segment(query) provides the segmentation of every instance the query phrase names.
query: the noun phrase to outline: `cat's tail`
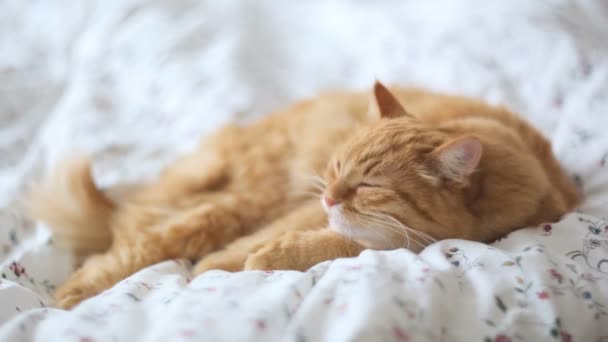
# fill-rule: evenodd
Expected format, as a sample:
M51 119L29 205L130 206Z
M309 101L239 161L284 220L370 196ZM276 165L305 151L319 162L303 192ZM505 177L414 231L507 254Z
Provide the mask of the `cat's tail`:
M31 218L44 222L52 231L53 239L57 246L71 251L78 257L85 257L91 254L102 252L109 248L112 240L112 236L109 225L110 218L117 205L96 186L92 177L90 160L86 158L74 158L58 164L58 166L50 176L41 182L32 185L27 194L24 203L25 209Z

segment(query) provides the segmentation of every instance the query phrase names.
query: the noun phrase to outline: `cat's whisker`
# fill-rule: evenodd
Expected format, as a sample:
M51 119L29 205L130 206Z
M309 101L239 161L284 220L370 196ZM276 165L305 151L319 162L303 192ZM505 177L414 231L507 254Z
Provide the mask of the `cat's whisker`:
M379 214L370 212L366 213L367 214L377 219L377 223L381 223L385 227L394 227L393 229L392 231L399 232L403 235L405 235L408 240L407 243L409 249L409 241L414 242L424 248L436 240L431 237L427 234L421 232L410 228L404 225L390 215ZM417 236L423 240L422 242L416 239L408 234L411 233ZM394 228L398 228L396 231Z
M423 247L427 247L423 243L409 235L408 230L404 229L400 226L393 223L382 218L373 216L375 217L365 217L364 220L371 224L377 224L381 228L398 234L401 236L405 237L406 248L409 248L411 241Z
M372 230L372 232L376 233L376 235L380 236L385 242L387 246L389 246L391 245L391 241L390 240L385 234L381 234L381 232L376 230Z
M325 191L325 187L318 185L312 185L312 187L316 190L320 192L318 193L323 193Z
M325 190L325 186L318 184L311 183L310 185L309 183L307 188L311 190L318 191L319 193L323 193Z
M398 232L405 237L406 241L404 242L405 246L409 249L410 247L410 242L412 242L420 246L425 247L425 245L417 239L411 236L410 236L408 232L404 230L395 229L395 228L388 225L383 225L379 227L383 228L381 229L389 230L394 232Z
M410 242L412 242L424 248L426 245L422 242L416 238L412 236L411 237L409 233L407 230L403 230L407 240L405 243L406 244L406 248L410 249Z
M387 222L387 221L372 217L364 217L364 219L363 220L370 224L379 225L386 229L390 230L403 236L407 236L407 231L405 231L396 226L391 222Z
M322 192L321 191L309 190L303 189L301 190L294 190L290 191L291 194L304 193L310 193L318 195L321 195Z
M422 242L418 242L418 244L424 248L434 242L425 234L419 231L406 227L401 226L404 230L409 232L416 236L422 240Z
M317 183L322 185L324 186L328 185L327 184L325 180L325 179L317 175L312 175L313 180L317 182Z
M384 216L388 219L392 221L396 224L418 236L423 239L432 243L437 242L437 239L436 239L429 235L425 233L418 230L413 229L409 227L408 227L392 216L384 214Z
M412 238L406 230L402 230L394 228L392 226L384 224L380 226L383 229L398 233L405 237L405 242L404 240L405 248L409 249L410 245L410 242L414 242L419 243L418 241Z
M378 229L379 228L395 232L396 233L403 235L402 232L392 230L388 227L382 226L384 225L381 225L377 227L369 227L370 231L384 240L387 246L391 245L391 242L389 238Z
M293 196L312 197L320 197L321 195L321 193L319 193L311 191L296 191L288 193Z
M325 180L321 177L317 175L299 172L295 174L295 175L301 178L303 178L313 184L311 184L311 185L319 189L323 190L326 188L327 184Z
M373 225L369 227L370 229L378 227L380 227L383 229L396 233L401 236L407 236L407 232L399 229L398 228L391 225L387 225L385 222L370 220L365 220L367 224Z
M405 226L401 226L404 227L402 228L410 232L419 237L428 244L431 244L437 241L437 240L433 238L429 235L418 230L413 229Z

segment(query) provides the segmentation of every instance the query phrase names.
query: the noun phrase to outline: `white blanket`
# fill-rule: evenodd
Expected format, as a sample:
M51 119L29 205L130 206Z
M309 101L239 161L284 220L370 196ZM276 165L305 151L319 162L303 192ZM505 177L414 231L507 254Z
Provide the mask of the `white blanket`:
M166 340L407 341L507 341L514 340L608 341L608 164L608 135L604 134L608 121L608 8L603 1L517 1L313 1L299 2L159 0L89 1L0 1L0 263L0 341L162 341ZM417 255L406 250L366 251L359 257L320 264L306 272L210 272L191 280L189 263L171 260L143 270L69 312L53 309L52 292L71 272L71 256L55 248L45 227L26 221L16 205L26 182L47 172L57 158L79 151L94 155L96 177L102 186L151 178L179 153L191 149L201 136L229 121L249 121L272 109L327 88L369 88L374 79L469 95L504 104L521 113L551 138L558 156L585 194L585 203L561 222L520 230L491 246L453 239L436 243Z

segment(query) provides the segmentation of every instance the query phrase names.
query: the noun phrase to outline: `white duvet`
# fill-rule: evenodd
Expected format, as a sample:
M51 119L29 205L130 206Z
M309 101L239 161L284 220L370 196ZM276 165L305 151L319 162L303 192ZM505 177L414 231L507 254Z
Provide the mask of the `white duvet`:
M155 0L92 1L0 1L0 335L0 341L239 341L244 340L327 341L608 341L608 133L608 5L603 1L405 1L308 1L304 2ZM164 262L141 271L69 312L53 308L52 291L71 271L71 256L55 248L45 227L26 221L16 205L25 183L45 173L58 157L78 151L94 155L96 177L102 186L151 178L178 153L191 149L201 136L228 121L249 121L270 110L327 88L368 88L376 77L383 81L471 95L504 104L523 114L552 139L557 154L586 197L582 207L559 222L523 229L491 245L455 240L436 242L417 255L405 250L363 252L359 257L322 263L305 272L209 272L191 280L189 263L180 260Z

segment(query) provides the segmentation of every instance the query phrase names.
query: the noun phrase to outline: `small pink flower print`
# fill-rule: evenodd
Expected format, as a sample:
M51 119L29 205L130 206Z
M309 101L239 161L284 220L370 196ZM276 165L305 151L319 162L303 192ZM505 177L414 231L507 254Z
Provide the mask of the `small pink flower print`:
M502 334L500 334L496 336L494 341L497 342L511 342L511 338L506 335Z
M139 281L135 284L139 287L142 287L148 290L151 290L152 288L151 286L146 283L142 281Z
M324 300L324 304L327 305L331 304L333 302L333 298L328 298Z
M568 333L567 332L562 330L560 333L561 339L562 342L571 342L572 340L572 336Z
M579 67L582 75L585 76L589 76L593 70L594 66L594 64L589 60L587 56L581 55L579 58Z
M420 277L416 279L418 280L417 281L421 283L425 281L426 278L424 277Z
M215 321L214 319L210 318L205 318L204 320L203 318L202 324L208 327L214 326L216 322Z
M267 270L263 272L266 273L264 274L270 275L274 273L275 272L271 270Z
M551 225L549 224L545 224L542 226L543 234L541 235L547 236L551 235L552 229L553 229Z
M458 252L459 249L455 247L452 248L451 249L450 247L449 252L454 253Z
M548 292L543 290L543 291L537 293L538 298L542 300L545 300L549 298L550 297Z
M560 283L564 282L563 281L563 276L560 272L555 269L549 269L548 271L553 279L557 280Z
M208 287L203 289L207 292L216 292L217 289L214 287Z
M406 342L410 341L410 337L408 333L399 327L395 326L394 326L392 330L393 330L393 333L397 340L397 341Z
M430 272L430 268L426 267L428 268L423 268L422 271L424 273L429 273Z
M89 337L84 336L86 337L81 337L79 338L79 342L94 342L96 341L93 338Z
M265 331L267 326L266 327L266 322L263 320L254 320L255 324L258 331Z
M26 271L24 267L20 264L14 261L10 264L9 269L14 273L16 277L20 277L21 275L26 274Z
M598 278L594 277L592 274L588 273L584 273L581 275L581 279L591 282L595 282Z
M294 289L293 292L294 297L295 297L299 300L303 298L303 295L296 289Z
M552 103L555 108L561 108L563 104L564 100L564 98L563 94L559 94L558 92L553 98Z
M360 265L352 265L354 266L349 266L347 269L347 270L352 271L357 271L362 269L362 266Z
M196 332L195 330L187 329L189 330L184 330L180 331L180 335L187 338L192 338L196 336Z
M109 305L110 310L114 311L118 311L122 309L123 308L119 305L115 303L113 303Z

